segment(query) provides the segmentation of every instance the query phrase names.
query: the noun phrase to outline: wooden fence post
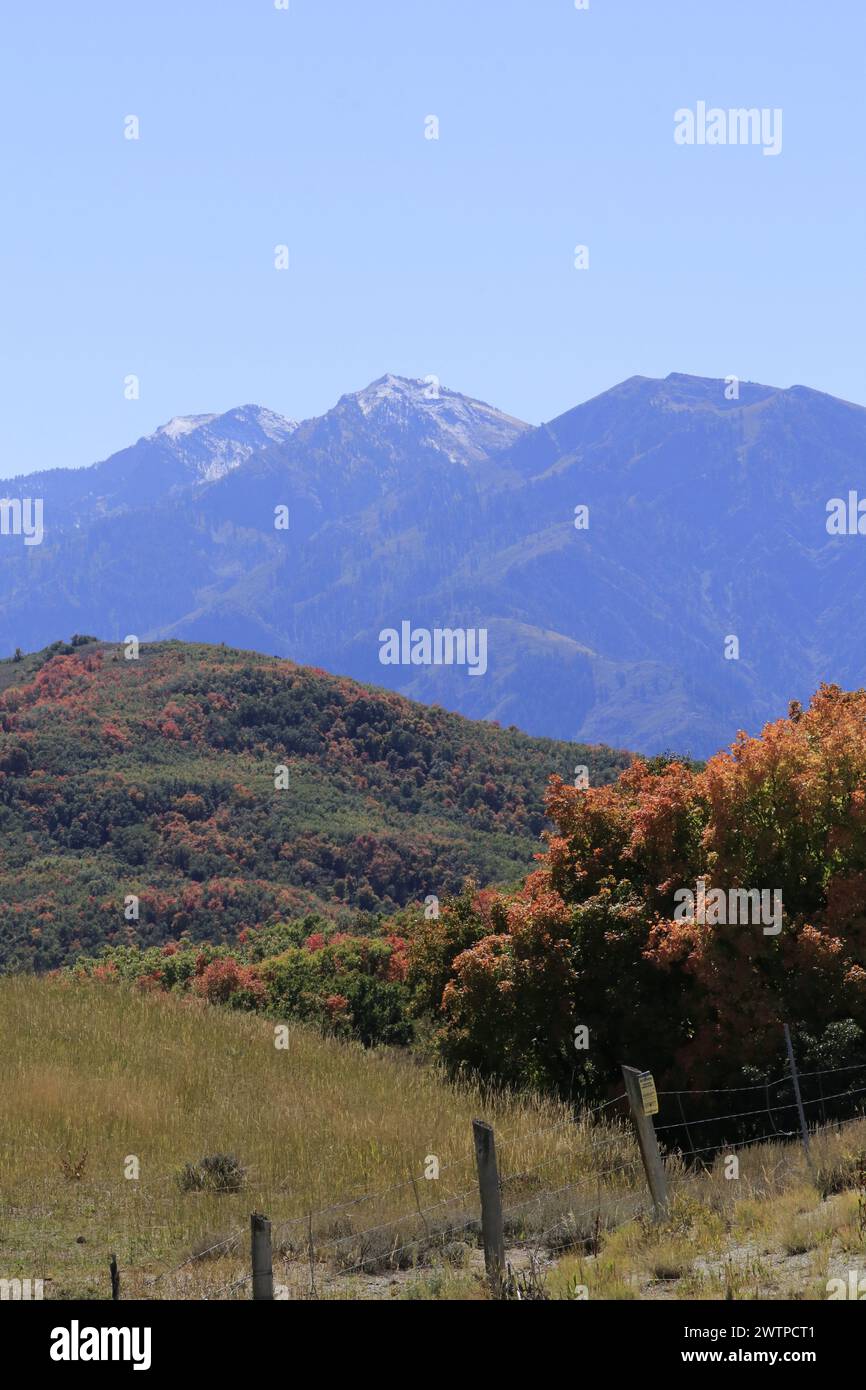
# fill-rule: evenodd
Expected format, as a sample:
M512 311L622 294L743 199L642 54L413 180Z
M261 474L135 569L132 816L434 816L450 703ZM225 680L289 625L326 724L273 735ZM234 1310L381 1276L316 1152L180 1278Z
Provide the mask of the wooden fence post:
M484 1250L486 1272L495 1291L499 1290L505 1271L505 1252L502 1207L493 1128L488 1123L473 1119L473 1133L480 1194L482 1235Z
M251 1248L253 1300L274 1300L272 1261L271 1223L265 1216L256 1213L251 1213Z
M801 1136L808 1167L814 1177L814 1172L809 1143L808 1129L799 1084L799 1077L796 1064L790 1031L788 1024L783 1024L788 1058L798 1112L801 1132Z
M629 1102L648 1183L654 1205L656 1220L666 1216L668 1200L666 1177L651 1116L645 1113L643 1097L639 1080L644 1073L623 1064L622 1070Z

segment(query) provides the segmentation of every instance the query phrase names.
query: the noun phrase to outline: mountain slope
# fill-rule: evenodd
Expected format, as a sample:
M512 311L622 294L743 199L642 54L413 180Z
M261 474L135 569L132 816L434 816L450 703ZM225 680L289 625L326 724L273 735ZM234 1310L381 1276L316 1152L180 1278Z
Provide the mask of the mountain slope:
M122 650L84 639L71 649L60 646L0 666L0 965L50 966L109 941L153 944L186 931L193 940L232 940L240 930L316 910L350 924L361 910L391 912L412 901L457 891L468 874L484 883L514 881L531 866L543 824L542 795L552 772L571 777L577 764L588 764L593 781L608 780L629 761L624 753L539 740L412 704L394 694L251 653L171 643L142 648L138 660L126 660ZM129 895L139 898L139 916L124 916Z
M363 392L343 397L324 417L286 428L283 438L259 440L242 464L212 484L200 484L201 459L193 482L182 454L189 449L187 435L167 439L164 430L93 469L34 475L7 485L9 496L45 496L45 543L27 548L17 536L0 541L0 651L47 645L60 630L96 631L107 638L173 636L232 642L287 653L298 640L290 634L306 603L337 577L346 538L360 537L366 554L371 529L399 533L432 507L442 509L475 495L474 466L486 466L487 450L510 443L529 427L484 404L442 389L431 397L429 385L386 376ZM102 473L119 478L119 495L131 498L127 506L101 501ZM275 528L276 508L288 508L289 530ZM131 468L128 452L136 452L134 473L136 486L122 482ZM172 458L169 478L159 471L166 453ZM220 418L235 427L241 411ZM339 670L337 660L321 663Z
M179 490L221 478L262 450L290 439L298 424L252 404L225 413L177 417L136 443L89 468L70 469L58 468L9 479L3 483L6 497L41 497L44 501L46 534L50 537L111 515L154 505Z
M200 481L220 468L220 452L209 441L184 485L159 483L151 500L121 484L110 513L52 530L47 501L45 544L25 548L19 536L0 539L0 651L45 645L60 631L94 631L111 640L175 638L250 646L399 690L407 696L557 738L607 742L651 753L673 748L707 756L742 726L754 732L825 679L856 687L866 620L857 596L866 580L866 552L859 537L827 535L827 502L856 488L866 445L866 410L797 385L787 390L743 382L732 401L723 382L674 374L662 381L637 376L535 429L436 384L387 376L277 439L265 438L226 476ZM382 665L379 634L406 622L417 628L484 628L488 634L487 671L475 680L459 665ZM575 529L575 507L589 507L589 529ZM724 655L731 636L740 642L737 660ZM274 527L278 508L288 517L287 530Z
M825 678L856 687L863 673L847 635L863 628L857 592L866 575L866 558L856 538L828 536L826 502L855 488L866 441L866 410L797 386L785 391L742 384L738 402L725 400L724 383L674 375L662 382L637 377L518 442L505 461L520 481L496 499L492 565L465 583L466 593L479 591L489 575L491 597L503 613L578 639L594 652L583 664L592 681L592 704L577 727L549 719L545 731L606 738L614 727L626 732L638 748L655 750L669 743L706 755L719 741L723 726L757 728L784 711L791 695L803 699ZM579 502L590 508L590 529L576 533L569 520ZM739 638L739 660L725 660L724 643L729 634Z

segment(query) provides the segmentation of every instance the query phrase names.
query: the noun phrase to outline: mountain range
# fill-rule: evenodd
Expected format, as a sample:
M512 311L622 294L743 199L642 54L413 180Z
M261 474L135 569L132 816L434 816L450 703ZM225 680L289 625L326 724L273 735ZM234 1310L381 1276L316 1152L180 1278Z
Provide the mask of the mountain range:
M549 737L706 757L743 728L753 732L828 679L850 687L862 684L866 540L827 532L827 503L857 490L866 456L866 409L798 385L786 389L673 374L662 380L636 376L537 428L443 386L389 375L341 399L325 415L298 423L251 404L223 414L181 417L90 469L57 468L7 481L5 496L44 499L43 544L25 546L15 534L0 535L0 653L39 648L77 630L111 641L180 639L252 648L395 690L412 698ZM486 671L474 679L464 664L382 665L380 634L408 623L415 630L459 629L487 631Z

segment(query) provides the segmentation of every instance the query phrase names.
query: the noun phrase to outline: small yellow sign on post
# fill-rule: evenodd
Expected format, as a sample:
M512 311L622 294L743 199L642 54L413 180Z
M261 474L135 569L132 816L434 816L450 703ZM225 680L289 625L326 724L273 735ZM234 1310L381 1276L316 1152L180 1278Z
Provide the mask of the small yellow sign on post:
M651 1072L642 1072L638 1078L643 1106L643 1112L645 1116L651 1116L659 1112L659 1104L654 1080Z

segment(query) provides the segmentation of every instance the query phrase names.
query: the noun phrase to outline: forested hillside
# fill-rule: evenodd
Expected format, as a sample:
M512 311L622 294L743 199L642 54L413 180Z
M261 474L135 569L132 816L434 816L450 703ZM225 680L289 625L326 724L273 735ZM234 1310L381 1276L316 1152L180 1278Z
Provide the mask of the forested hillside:
M809 1113L850 1118L852 1101L862 1105L866 1052L866 692L823 686L805 710L798 704L754 739L744 735L701 767L673 758L635 759L613 784L577 788L555 774L548 785L546 848L522 883L502 890L469 883L432 914L413 907L380 922L366 914L346 932L325 916L310 915L242 934L236 944L173 942L143 950L116 945L78 963L66 978L165 991L311 1022L366 1043L417 1043L438 1055L453 1075L475 1074L508 1086L603 1102L618 1084L622 1059L633 1058L667 1086L688 1087L693 1116L715 1086L743 1101L732 1108L761 1134L770 1108L791 1115L784 1022L795 1037ZM819 1089L828 1068L838 1073L831 1088ZM707 1128L707 1143L722 1136Z
M552 773L569 779L585 763L593 785L612 780L630 758L609 748L560 743L477 722L285 661L233 649L171 642L142 646L137 659L126 659L125 648L80 637L0 665L0 967L45 969L106 944L154 945L173 938L231 943L241 931L318 911L342 927L356 925L360 913L390 913L411 902L458 892L467 876L487 885L514 882L530 868L544 824L543 793Z

